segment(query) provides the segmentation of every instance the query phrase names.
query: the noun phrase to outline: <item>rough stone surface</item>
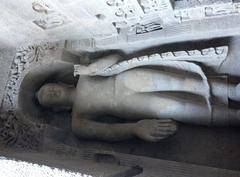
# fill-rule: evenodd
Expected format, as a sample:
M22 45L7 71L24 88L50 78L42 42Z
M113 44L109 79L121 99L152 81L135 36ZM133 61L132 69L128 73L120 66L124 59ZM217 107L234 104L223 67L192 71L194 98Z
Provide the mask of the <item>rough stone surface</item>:
M234 147L237 147L235 139L238 139L238 135L237 131L232 133L235 136L231 139L228 139L229 143L225 144L225 140L221 138L225 133L228 134L230 130L219 130L223 133L218 136L214 135L214 130L203 129L199 128L192 128L188 126L188 128L183 128L183 130L179 132L178 137L173 140L169 140L170 144L165 141L163 143L159 143L157 146L148 144L143 144L139 142L134 141L132 144L131 142L124 144L120 143L112 145L107 145L101 146L102 142L93 143L93 147L107 148L114 147L114 151L124 151L127 153L133 153L155 157L174 160L180 161L184 161L193 163L197 163L219 167L233 169L237 169L237 166L233 164L238 164L238 158L234 158L239 156L237 149ZM207 149L201 148L199 147L204 147L205 139L212 139L212 141L209 141L210 144ZM152 153L147 153L142 150L146 148L151 150ZM220 160L222 159L221 155L226 153L226 160ZM199 139L194 138L195 134L199 134ZM208 157L215 153L214 159ZM192 140L189 146L188 138ZM217 148L218 150L216 152L216 147L223 147L221 149ZM225 68L225 71L232 71L234 70L229 70ZM142 148L138 149L140 143ZM195 146L195 150L190 147ZM179 145L177 146L173 145L176 143ZM87 142L83 142L83 144L87 144ZM187 141L181 141L185 139ZM237 73L237 70L234 71Z
M103 50L114 50L107 53L121 52L125 57L123 61L104 70L98 75L112 75L143 65L151 64L149 60L156 58L160 61L180 61L197 62L202 68L202 72L207 75L215 73L230 75L235 83L239 82L240 72L239 48L240 38L240 0L159 0L99 0L96 4L96 0L83 1L79 0L70 1L64 0L9 0L0 2L1 16L0 23L1 27L0 32L0 89L1 111L10 110L11 115L6 119L1 114L0 137L0 142L8 147L12 145L16 147L35 149L46 151L53 149L52 153L63 153L67 156L77 155L76 151L70 147L59 145L62 143L80 148L90 148L106 150L150 157L204 165L235 170L239 171L240 157L239 145L240 133L238 128L208 128L199 126L181 125L177 134L171 138L155 144L147 143L136 140L113 143L77 139L68 131L70 126L70 119L64 120L65 114L47 119L48 124L41 133L32 121L27 123L16 117L11 111L15 111L18 107L18 93L21 82L27 72L38 64L45 64L54 60L63 60L78 64L79 56L83 56L80 61L85 64L101 55ZM231 106L240 109L239 103L233 102ZM24 46L16 49L8 49L9 46L13 47ZM83 58L87 52L91 59ZM39 136L46 136L39 142ZM226 112L220 113L216 114L223 116ZM228 102L225 97L222 101ZM220 93L221 97L227 96ZM37 155L33 158L40 159Z
M6 49L1 48L3 49L0 49L0 67L1 65L0 74L0 101L1 103L3 99L3 95L5 91L7 82L10 69L13 59L15 55L15 49L10 49L4 48Z
M16 46L16 44L22 44L27 45L42 41L48 41L69 40L68 45L69 50L77 51L82 50L112 49L122 48L135 45L137 41L145 41L144 43L139 42L137 48L143 48L155 44L159 44L197 39L202 39L225 36L233 36L239 34L239 2L230 0L208 1L197 1L193 0L189 1L161 0L154 1L150 0L99 0L96 4L95 0L84 1L76 0L70 2L63 0L56 0L52 1L48 0L29 0L20 1L11 0L7 1L2 1L0 5L3 17L0 21L1 27L1 42L6 45ZM15 28L20 25L22 28Z

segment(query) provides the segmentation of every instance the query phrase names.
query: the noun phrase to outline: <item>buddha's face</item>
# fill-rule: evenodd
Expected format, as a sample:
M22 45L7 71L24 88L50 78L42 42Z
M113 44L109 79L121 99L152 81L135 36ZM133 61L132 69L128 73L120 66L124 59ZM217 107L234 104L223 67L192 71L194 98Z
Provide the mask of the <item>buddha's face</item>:
M52 108L63 107L67 105L68 103L69 98L68 98L70 94L69 95L69 90L68 88L58 84L47 84L43 86L42 86L37 93L37 98L40 104L41 105L45 107Z

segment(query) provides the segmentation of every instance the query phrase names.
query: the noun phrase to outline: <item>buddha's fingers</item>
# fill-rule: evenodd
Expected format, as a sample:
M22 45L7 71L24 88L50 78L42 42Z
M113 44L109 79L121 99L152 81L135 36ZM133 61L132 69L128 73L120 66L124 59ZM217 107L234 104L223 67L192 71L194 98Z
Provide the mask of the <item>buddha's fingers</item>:
M170 127L159 127L155 128L155 131L158 132L175 132L177 129L176 125L175 127L173 126Z
M156 126L160 128L163 127L176 127L178 125L174 124L159 124Z
M176 122L170 119L161 120L155 119L150 119L152 120L147 119L139 121L136 125L136 135L140 138L145 139L143 140L155 142L168 137L174 134L177 130L177 126Z

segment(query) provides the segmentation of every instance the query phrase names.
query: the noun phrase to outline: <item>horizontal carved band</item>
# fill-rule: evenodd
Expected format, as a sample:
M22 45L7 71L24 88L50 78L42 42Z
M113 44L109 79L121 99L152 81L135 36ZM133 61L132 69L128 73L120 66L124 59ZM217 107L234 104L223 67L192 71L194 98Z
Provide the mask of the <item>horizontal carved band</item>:
M117 69L118 70L127 70L130 66L130 68L139 66L148 65L159 60L160 61L196 61L206 63L212 62L214 64L218 64L222 63L227 56L228 51L228 47L226 46L222 46L220 47L203 49L201 50L178 51L174 52L169 52L158 54L153 54L149 56L143 56L118 63L104 70L102 74L113 73L115 73ZM214 61L216 60L220 61L218 62Z

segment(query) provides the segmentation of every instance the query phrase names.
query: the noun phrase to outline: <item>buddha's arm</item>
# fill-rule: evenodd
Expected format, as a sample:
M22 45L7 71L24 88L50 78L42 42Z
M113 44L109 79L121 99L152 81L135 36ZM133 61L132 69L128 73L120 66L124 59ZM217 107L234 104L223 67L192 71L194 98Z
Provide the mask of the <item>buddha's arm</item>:
M173 121L169 119L159 120L141 120L135 123L123 123L109 124L96 122L88 119L73 119L72 124L72 129L75 134L79 137L94 139L106 140L109 141L119 141L136 137L140 138L146 141L156 142L169 136L174 134L176 132L177 128L176 123Z
M98 139L110 141L116 141L123 140L131 138L132 138L136 135L134 133L135 123L129 123L113 124L101 123L97 122L87 119L74 119L72 123L72 131L79 137L94 139Z

